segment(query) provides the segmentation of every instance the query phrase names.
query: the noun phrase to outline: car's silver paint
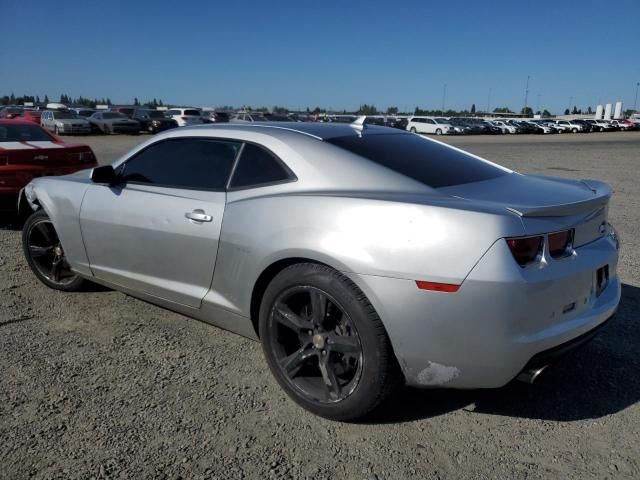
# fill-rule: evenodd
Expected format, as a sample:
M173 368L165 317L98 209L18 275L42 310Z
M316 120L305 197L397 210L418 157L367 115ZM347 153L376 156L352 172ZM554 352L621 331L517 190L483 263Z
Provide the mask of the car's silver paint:
M128 185L126 195L154 197L153 205L120 203L123 194L103 185L93 185L85 172L70 176L34 180L26 190L30 201L42 206L52 218L73 268L83 276L171 309L250 337L256 337L250 317L251 297L258 277L271 265L281 260L300 258L321 262L344 272L363 290L384 322L408 383L416 385L444 385L463 388L500 386L515 376L533 354L575 337L597 325L615 311L620 297L620 284L615 272L617 249L610 236L600 230L606 222L610 190L603 183L525 176L513 172L494 180L439 189L430 188L318 139L332 136L385 134L387 129L367 126L361 133L345 125L281 124L277 125L237 124L184 128L157 135L114 163L116 167L142 148L162 139L189 136L217 137L259 143L283 159L298 179L293 182L250 189L215 194ZM519 268L508 249L503 237L553 232L568 228L576 228L575 250L564 260L547 258L536 268ZM597 300L592 295L594 269L608 263L611 269L610 285ZM417 290L415 280L463 284L456 295ZM211 214L214 222L193 225L184 214L198 207ZM577 308L563 315L562 308L574 301ZM101 228L102 216L116 227Z
M95 276L124 287L141 291L176 303L198 308L209 288L213 274L225 204L225 192L209 192L159 187L146 185L111 186L94 184L89 186L85 194L80 217L80 225L92 271ZM213 217L211 222L195 222L185 216L198 209Z

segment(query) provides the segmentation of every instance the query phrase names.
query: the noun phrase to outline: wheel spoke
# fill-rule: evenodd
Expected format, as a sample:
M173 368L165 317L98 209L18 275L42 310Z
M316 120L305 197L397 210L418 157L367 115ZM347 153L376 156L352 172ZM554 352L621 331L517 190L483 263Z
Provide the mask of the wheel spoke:
M311 328L311 324L301 317L293 312L288 306L281 302L276 305L274 313L274 319L279 323L296 332Z
M344 353L351 353L353 354L361 352L361 348L359 343L356 337L343 335L338 335L334 333L331 333L328 338L329 350L333 352Z
M52 233L48 227L49 223L47 222L42 222L37 224L34 228L38 230L44 238L47 243L51 245L55 244L55 235L52 235Z
M286 357L280 360L280 364L285 371L289 378L293 379L310 358L317 356L317 352L313 348L309 348L309 346L304 346L302 347Z
M58 282L60 278L60 275L62 259L61 258L57 258L53 261L52 266L50 272L51 279L56 282Z
M337 377L336 376L332 366L328 360L328 356L324 356L324 357L320 359L319 366L322 375L328 398L339 398L341 394L341 387Z
M52 252L54 247L52 246L45 247L33 245L32 244L29 248L32 257L40 257L48 254Z
M327 308L327 297L321 292L317 290L310 291L311 307L311 314L313 322L318 325L323 325L326 314Z

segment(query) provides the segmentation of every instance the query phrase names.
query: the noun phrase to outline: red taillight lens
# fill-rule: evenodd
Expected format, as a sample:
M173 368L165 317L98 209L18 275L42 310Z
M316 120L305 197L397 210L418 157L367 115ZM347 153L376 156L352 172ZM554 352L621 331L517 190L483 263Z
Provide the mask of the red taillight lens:
M538 256L542 251L544 240L544 236L534 236L528 237L510 238L506 240L512 254L519 265L524 266L535 261Z
M419 289L450 293L454 293L458 291L461 285L424 281L418 281L417 279L416 284Z
M180 118L183 120L186 121L190 118L188 117L184 116Z
M573 243L574 231L572 228L571 230L563 231L549 234L548 238L549 250L550 255L554 258L560 258L566 255L572 244Z

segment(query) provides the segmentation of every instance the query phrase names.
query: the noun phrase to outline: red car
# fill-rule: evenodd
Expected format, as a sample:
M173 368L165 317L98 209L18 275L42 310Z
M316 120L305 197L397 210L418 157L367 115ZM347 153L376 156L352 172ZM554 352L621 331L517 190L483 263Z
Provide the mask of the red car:
M43 111L37 110L22 110L19 115L13 118L32 122L40 125L41 116Z
M21 189L35 177L70 174L82 169L91 168L97 165L95 155L88 145L66 143L37 125L30 121L10 119L0 119L0 212L16 212L18 195Z

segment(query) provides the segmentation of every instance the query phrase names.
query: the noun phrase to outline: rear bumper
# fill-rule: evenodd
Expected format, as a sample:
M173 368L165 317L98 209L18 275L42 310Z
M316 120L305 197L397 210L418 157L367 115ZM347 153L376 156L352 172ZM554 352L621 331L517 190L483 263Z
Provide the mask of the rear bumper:
M536 355L571 341L599 326L614 314L620 301L621 289L616 270L618 254L614 241L606 237L579 248L575 257L554 262L536 271L521 269L514 261L504 241L500 239L491 247L465 279L456 294L418 290L414 281L354 274L350 275L368 297L383 321L408 384L421 387L492 388L503 386L517 376ZM597 296L594 289L594 273L604 265L609 265L609 284Z
M67 127L65 126L64 128L59 130L59 133L62 134L70 135L77 134L87 134L91 133L91 128L90 126L82 127Z

